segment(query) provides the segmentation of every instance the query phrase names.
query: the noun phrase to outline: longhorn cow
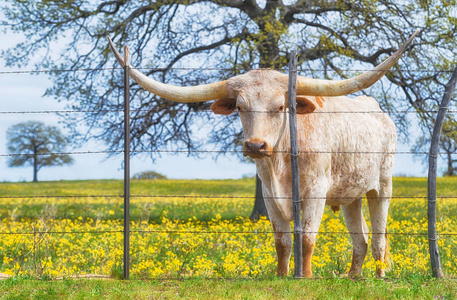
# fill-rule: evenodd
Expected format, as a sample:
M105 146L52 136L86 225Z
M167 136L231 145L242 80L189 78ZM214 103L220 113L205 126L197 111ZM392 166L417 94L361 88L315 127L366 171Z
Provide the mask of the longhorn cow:
M302 204L303 241L302 245L304 277L312 277L311 262L316 237L326 204L336 208L340 206L353 244L353 255L349 276L360 276L367 249L369 231L362 212L362 197L366 194L370 214L372 231L372 254L378 266L377 275L381 278L385 273L387 242L386 232L388 209L392 192L392 172L396 147L396 128L389 116L381 111L378 103L372 97L362 96L352 99L345 96L371 86L383 76L396 62L415 36L416 32L389 58L372 70L350 79L334 81L314 79L298 76L297 83L297 112L300 178L300 197ZM289 120L287 97L289 76L273 70L255 70L220 82L192 87L178 87L158 82L146 76L136 69L132 68L129 75L141 86L152 93L169 100L186 103L216 100L211 107L214 113L228 115L238 110L244 134L243 154L255 160L257 170L262 182L265 202L273 229L278 262L277 272L281 277L288 274L292 243L290 223L293 219L292 213ZM109 43L119 63L124 66L124 60L109 38Z

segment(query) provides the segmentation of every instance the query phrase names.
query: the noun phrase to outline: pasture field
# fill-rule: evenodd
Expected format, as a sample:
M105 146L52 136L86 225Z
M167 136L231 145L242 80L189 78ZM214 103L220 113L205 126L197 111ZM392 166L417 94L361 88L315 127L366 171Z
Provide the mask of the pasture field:
M289 278L237 279L233 280L221 279L212 280L199 278L176 280L132 280L128 281L116 280L98 280L66 279L58 281L50 280L32 280L21 277L14 277L0 282L0 299L35 299L39 300L48 299L141 299L257 299L261 300L294 299L332 299L445 299L454 300L457 296L457 282L450 280L436 280L420 276L413 276L405 279L386 280L370 279L353 281L346 278L342 278L311 280L294 280Z
M41 182L37 183L0 183L0 272L16 276L0 283L0 295L5 291L21 294L30 283L29 278L39 278L40 291L56 293L56 299L76 286L82 289L102 291L106 288L119 291L113 297L133 296L136 286L149 286L142 289L152 298L160 297L156 290L172 295L193 296L186 287L190 284L216 298L230 297L253 298L252 289L258 289L262 299L298 295L295 289L331 286L330 295L344 295L361 288L373 293L379 288L379 298L389 298L389 290L439 294L446 298L457 298L457 178L438 178L438 204L437 227L440 234L439 244L443 271L451 279L436 281L427 278L430 271L428 260L426 178L394 178L394 198L391 203L388 223L391 263L386 280L374 280L376 266L369 252L365 261L362 280L356 283L340 277L349 269L351 254L350 239L340 211L334 212L327 208L321 225L313 260L313 270L316 280L303 282L274 278L276 260L271 226L265 218L253 224L248 218L253 205L254 179L226 180L133 180L131 190L131 283L106 280L72 280L74 275L96 274L122 278L123 182L114 180ZM226 295L220 294L225 290L213 291L217 285L227 287ZM307 296L320 298L317 290ZM365 216L370 227L368 210L365 206ZM45 281L54 278L64 278L60 281ZM338 290L338 286L344 286L344 292ZM288 287L279 293L281 286Z

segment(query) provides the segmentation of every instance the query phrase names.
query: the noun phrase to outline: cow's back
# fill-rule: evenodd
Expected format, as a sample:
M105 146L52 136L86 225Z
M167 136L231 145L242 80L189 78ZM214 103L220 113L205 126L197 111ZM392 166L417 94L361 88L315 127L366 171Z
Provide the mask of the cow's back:
M321 173L317 176L325 176L328 181L328 189L327 198L338 198L337 203L328 202L328 204L344 204L345 200L360 197L370 190L377 189L383 180L390 180L392 172L394 153L396 149L396 132L395 125L388 115L382 112L377 102L371 97L362 96L353 99L346 97L325 97L324 105L316 110L314 114L302 117L300 122L311 123L301 125L302 129L309 131L301 142L303 152L320 152L315 155L307 154L310 158L304 163L311 168L304 168L305 176L311 176Z

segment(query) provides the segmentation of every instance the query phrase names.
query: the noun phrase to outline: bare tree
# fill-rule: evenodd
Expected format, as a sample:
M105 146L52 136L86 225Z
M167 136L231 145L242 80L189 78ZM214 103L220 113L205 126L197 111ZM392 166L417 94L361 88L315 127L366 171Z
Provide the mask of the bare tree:
M66 147L69 143L69 139L63 135L57 127L51 126L47 126L41 122L33 121L20 123L10 127L7 132L8 146L8 151L11 155L8 160L8 166L13 167L32 166L33 170L33 182L38 182L38 171L43 167L59 166L72 164L73 160L70 155L63 153Z
M443 176L453 176L457 175L457 130L456 132L457 125L457 121L454 119L452 114L449 114L444 122L440 138L440 150L442 158L446 161L446 168L443 172ZM412 147L412 151L417 152L426 152L430 149L431 136L431 132L425 132L424 135L419 138ZM422 163L426 165L428 162L428 157L419 154L415 155L422 159ZM430 123L430 128L433 128L434 121L433 120L431 125Z

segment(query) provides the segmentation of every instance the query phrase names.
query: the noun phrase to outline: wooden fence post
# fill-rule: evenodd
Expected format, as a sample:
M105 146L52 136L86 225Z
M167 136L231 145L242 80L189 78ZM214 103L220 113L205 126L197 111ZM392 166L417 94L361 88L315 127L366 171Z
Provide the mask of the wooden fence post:
M290 54L289 71L288 99L289 107L290 140L291 146L291 151L292 185L293 218L294 224L294 261L295 263L294 278L303 278L302 261L302 236L303 232L301 222L300 184L300 179L298 161L298 145L297 130L296 107L296 93L297 71L297 51L293 50Z
M125 64L124 69L124 256L123 260L124 266L124 279L129 280L129 251L130 229L129 223L130 221L130 108L129 101L130 103L129 80L129 63L130 55L128 46L124 46L124 60Z
M441 131L448 108L448 105L451 99L451 96L455 88L457 80L457 67L453 73L450 80L447 85L445 91L438 113L435 123L432 136L429 157L428 186L428 227L429 249L432 272L433 276L439 278L444 276L441 268L440 259L437 240L438 240L436 225L436 203L437 199L436 194L437 160L439 153L439 147Z

